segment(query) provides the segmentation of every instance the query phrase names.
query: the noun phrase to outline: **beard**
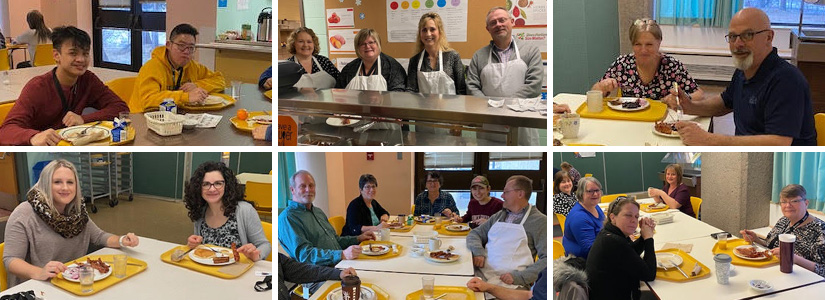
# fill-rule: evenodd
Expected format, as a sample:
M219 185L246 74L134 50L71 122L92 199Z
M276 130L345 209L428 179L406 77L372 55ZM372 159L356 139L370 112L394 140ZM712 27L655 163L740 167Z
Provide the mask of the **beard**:
M753 53L748 51L748 55L746 57L742 58L739 56L734 55L732 58L734 63L735 68L744 71L748 69L752 66L753 62Z

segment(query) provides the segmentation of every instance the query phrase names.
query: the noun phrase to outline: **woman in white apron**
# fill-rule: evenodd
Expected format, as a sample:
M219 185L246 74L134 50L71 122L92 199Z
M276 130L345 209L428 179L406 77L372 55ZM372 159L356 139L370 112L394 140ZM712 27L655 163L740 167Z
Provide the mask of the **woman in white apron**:
M333 88L336 83L336 79L339 74L338 69L326 57L319 55L318 38L311 29L304 27L300 27L291 33L287 42L287 50L294 55L286 60L295 62L301 66L304 73L294 87L299 88Z
M513 42L513 53L508 61L504 63L492 63L492 54L495 50L491 48L488 58L487 65L482 68L480 75L480 79L484 95L490 97L511 97L523 87L528 65L522 60L518 50L517 43ZM521 127L517 130L519 134L518 145L525 146L532 146L539 145L538 129ZM506 135L495 133L484 133L478 132L477 137L493 141L506 142ZM506 131L509 127L501 125L484 124L482 128L502 131ZM511 57L514 53L515 58Z
M466 95L466 83L464 73L464 66L461 62L460 55L449 47L441 17L435 12L423 14L419 22L416 49L417 55L412 57L409 62L409 75L407 79L407 90L411 92L426 94ZM443 134L448 134L449 129L424 126L416 126L416 132L423 132ZM423 61L427 56L428 62Z

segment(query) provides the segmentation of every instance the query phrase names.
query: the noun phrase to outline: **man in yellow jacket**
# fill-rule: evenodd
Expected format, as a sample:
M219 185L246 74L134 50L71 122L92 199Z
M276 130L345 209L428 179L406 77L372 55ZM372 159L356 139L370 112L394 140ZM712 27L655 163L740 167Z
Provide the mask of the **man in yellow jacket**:
M185 103L202 103L210 93L221 92L225 87L225 80L221 72L213 72L192 59L195 49L196 37L199 33L193 26L184 23L176 26L170 33L170 37L165 46L158 47L152 51L151 59L142 66L138 74L133 94L130 100L129 107L131 112L143 112L149 110L156 109L165 98L172 98L178 106Z

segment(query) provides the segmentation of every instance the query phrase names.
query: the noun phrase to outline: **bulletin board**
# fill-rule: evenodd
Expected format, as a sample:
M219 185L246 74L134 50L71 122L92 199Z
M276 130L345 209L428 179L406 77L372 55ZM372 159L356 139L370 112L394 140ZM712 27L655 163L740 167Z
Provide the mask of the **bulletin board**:
M410 58L414 56L415 42L403 43L388 43L387 32L387 0L360 0L361 5L356 5L356 0L325 0L325 9L348 8L354 8L354 28L358 30L365 28L374 28L378 33L382 43L381 52L396 58ZM488 45L491 40L490 33L485 29L486 16L490 8L497 6L505 6L505 0L472 0L468 7L467 18L467 42L450 42L450 47L456 50L463 59L471 59L476 51L483 47ZM348 54L330 53L330 59L339 58L355 58L355 54ZM542 59L547 60L547 53L542 51ZM417 29L418 25L417 21L409 26ZM358 18L361 13L365 13L365 19ZM444 29L449 31L449 27ZM329 41L319 41L324 43Z

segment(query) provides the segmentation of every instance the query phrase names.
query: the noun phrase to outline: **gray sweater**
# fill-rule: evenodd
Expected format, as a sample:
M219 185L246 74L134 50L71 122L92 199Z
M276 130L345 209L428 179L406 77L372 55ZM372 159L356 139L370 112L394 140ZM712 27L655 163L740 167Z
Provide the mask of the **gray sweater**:
M547 230L546 225L547 221L547 217L538 210L535 206L531 206L528 218L523 225L525 229L528 240L528 245L533 256L538 256L538 260L524 270L511 272L514 280L514 284L526 287L536 281L540 272L547 267ZM505 222L508 213L508 209L503 209L490 217L489 220L471 231L468 235L466 239L467 246L474 256L480 256L487 257L487 250L485 247L488 241L488 234L492 226L497 222ZM480 270L476 269L476 275L482 277ZM515 223L520 223L522 218L515 220Z
M240 240L242 245L250 243L254 244L257 249L261 251L261 259L264 259L268 256L272 249L272 245L266 237L259 217L252 205L244 201L239 201L235 213L236 221L238 225L238 232L240 236ZM194 222L194 234L201 236L200 227L204 221L204 217Z
M522 60L526 63L528 68L524 80L524 86L512 97L523 98L531 98L538 97L541 93L542 84L545 77L545 69L542 62L541 53L538 48L534 47L516 39L514 39L519 51ZM466 81L468 94L478 97L485 97L482 91L482 85L480 75L483 68L487 65L488 57L494 46L492 40L490 44L482 48L475 52L468 68ZM492 62L495 63L501 62L498 56L493 50ZM515 60L515 52L511 57Z
M105 246L108 238L113 235L102 231L90 218L84 230L77 236L70 238L64 238L50 227L37 215L29 202L22 202L14 210L10 216L5 229L5 248L3 252L3 261L7 269L12 259L19 258L34 266L42 268L50 261L68 262L86 255L90 245ZM9 288L23 282L12 273L8 273Z

